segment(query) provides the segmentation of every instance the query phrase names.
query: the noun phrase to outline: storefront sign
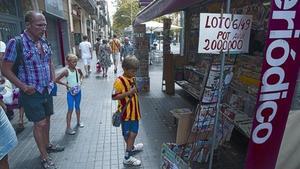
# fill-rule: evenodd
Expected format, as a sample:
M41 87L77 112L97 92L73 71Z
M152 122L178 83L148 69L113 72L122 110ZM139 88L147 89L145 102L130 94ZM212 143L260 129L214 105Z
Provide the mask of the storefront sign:
M205 13L200 13L199 41L198 49L198 53L219 53L222 51L227 51L243 53L247 53L248 52L250 33L252 21L252 16L246 15L219 14Z
M300 50L299 46L300 42L300 4L299 0L272 0L272 4L269 21L269 30L267 35L264 62L262 67L260 88L258 94L256 109L253 122L251 137L248 148L248 152L246 164L246 169L275 169L277 159L286 124L290 109L300 65Z
M45 0L45 6L47 13L49 13L58 17L63 18L64 18L63 2L62 0Z

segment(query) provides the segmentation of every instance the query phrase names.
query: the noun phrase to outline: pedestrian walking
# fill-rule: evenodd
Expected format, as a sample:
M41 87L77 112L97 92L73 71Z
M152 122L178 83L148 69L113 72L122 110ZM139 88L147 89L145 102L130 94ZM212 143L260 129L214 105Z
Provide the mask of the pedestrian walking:
M100 57L100 53L101 55L100 50L100 46L102 45L101 40L101 36L100 36L96 38L96 42L94 46L96 54L97 59L96 68L96 73L100 73L101 72Z
M123 75L118 77L115 81L113 87L114 90L112 96L112 100L118 100L118 111L123 110L125 105L125 110L122 119L122 125L121 123L123 137L126 144L126 150L123 162L124 165L137 166L141 166L141 161L133 157L134 153L143 150L143 144L141 143L134 145L135 140L138 133L139 127L139 121L141 117L140 112L139 102L136 84L135 83L135 77L137 69L139 65L138 59L134 56L129 56L124 59L122 63L122 67L124 71Z
M107 77L107 73L108 69L111 65L112 64L111 61L110 56L112 51L110 46L107 41L108 40L104 40L103 39L102 44L100 47L100 54L99 61L101 68L102 66L103 72L103 77Z
M99 37L96 38L96 43L94 45L95 50L97 58L99 61L98 57L100 54L101 38Z
M1 107L0 105L0 169L9 169L8 157L8 153L17 145L17 138L14 130L12 126L5 113L4 108L5 110L5 105L1 99L0 103Z
M76 67L78 59L76 55L72 54L68 54L66 58L68 65L68 66L56 79L56 83L63 85L67 88L67 97L68 109L66 117L66 121L67 125L66 130L66 134L72 135L77 134L75 130L71 128L71 120L74 107L74 103L75 104L75 108L77 120L77 125L75 126L83 128L84 126L80 118L80 111L81 91L81 86L83 78L83 74L81 70L81 69ZM62 82L61 79L65 77L66 78L66 82Z
M130 55L133 55L134 54L134 50L133 45L129 42L129 38L127 37L125 37L124 40L124 44L121 49L121 61L126 57Z
M113 35L113 39L110 41L110 45L112 50L112 55L114 67L114 71L115 75L117 73L117 69L120 58L120 53L121 45L120 41L117 37L117 35Z
M23 34L12 39L8 43L2 66L2 72L5 77L19 88L21 89L19 101L21 106L24 108L25 114L28 120L34 123L33 128L33 134L40 153L42 167L46 169L52 169L56 168L51 158L49 158L48 153L55 152L59 152L64 150L64 147L50 143L49 137L50 127L50 117L53 113L53 98L50 94L55 85L54 82L55 77L53 63L52 65L51 50L47 42L43 37L46 30L47 23L44 14L34 11L28 11L25 15L25 22L26 28Z
M80 42L79 47L80 52L82 60L83 60L85 72L86 73L85 76L88 77L91 72L91 68L90 64L91 66L92 54L92 46L90 42L89 43L88 38L85 34L85 36L83 36L83 40L84 41Z

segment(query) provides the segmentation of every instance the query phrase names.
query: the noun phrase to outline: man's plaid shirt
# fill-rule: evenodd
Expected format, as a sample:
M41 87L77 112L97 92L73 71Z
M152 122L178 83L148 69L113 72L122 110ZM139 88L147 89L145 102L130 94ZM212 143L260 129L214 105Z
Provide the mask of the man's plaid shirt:
M25 64L21 64L18 69L18 78L23 82L30 86L34 86L37 91L41 93L47 88L51 92L53 85L52 80L50 76L50 61L52 52L47 42L43 39L38 39L42 47L44 53L43 57L36 46L34 41L30 38L26 32L21 34L23 45L23 59ZM16 49L16 41L13 37L8 43L4 57L4 61L15 62L17 54Z

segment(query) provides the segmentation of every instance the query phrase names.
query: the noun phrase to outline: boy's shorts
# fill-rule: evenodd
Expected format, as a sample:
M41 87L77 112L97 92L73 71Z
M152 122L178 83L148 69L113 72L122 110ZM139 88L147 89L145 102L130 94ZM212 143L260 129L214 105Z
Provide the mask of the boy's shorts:
M24 109L25 114L29 121L36 122L38 122L46 118L46 116L49 116L53 114L53 100L52 96L49 95L47 91L42 94L37 91L35 93L31 95L28 95L22 91L19 100L20 98L20 104Z
M130 121L123 121L122 124L122 133L124 138L128 138L129 132L132 132L136 134L138 133L139 125L139 121L137 120L131 121L133 120L128 120Z
M67 93L67 97L68 111L71 112L73 111L74 107L74 102L75 104L75 108L76 112L80 111L81 94L81 91L75 95L72 95L69 90Z

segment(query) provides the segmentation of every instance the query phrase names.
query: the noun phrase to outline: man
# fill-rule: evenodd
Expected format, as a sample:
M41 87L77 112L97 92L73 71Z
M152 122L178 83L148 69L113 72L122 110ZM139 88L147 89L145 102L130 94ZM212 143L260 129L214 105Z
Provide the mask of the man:
M19 101L21 106L23 107L27 118L34 123L33 130L33 134L40 153L42 167L45 169L53 169L56 167L47 153L63 151L64 147L51 144L49 140L50 121L50 117L53 113L53 98L49 93L51 92L54 86L53 82L55 78L54 69L51 57L52 52L47 42L43 37L46 30L47 23L44 15L38 12L32 11L28 11L25 15L25 24L26 28L23 34L21 34L21 40L11 39L8 43L6 52L4 56L3 64L1 69L4 76L18 87L21 89ZM21 56L19 56L17 61L17 52L20 48L17 46L22 45L23 50L21 52ZM16 75L13 69L17 63L18 67L16 69Z
M79 48L82 60L83 60L84 66L84 67L86 74L85 76L88 77L91 72L91 68L90 68L92 57L92 46L90 42L88 42L88 38L85 34L85 36L83 36L83 41L79 44Z
M121 53L121 62L123 58L124 60L125 58L126 57L130 55L133 55L134 53L134 49L132 45L129 41L129 39L130 38L126 37L124 39L124 45L122 46Z
M117 72L117 68L120 57L120 53L121 45L119 39L118 40L116 35L113 35L113 39L111 40L110 44L112 51L112 55L114 66L114 73L116 74Z

